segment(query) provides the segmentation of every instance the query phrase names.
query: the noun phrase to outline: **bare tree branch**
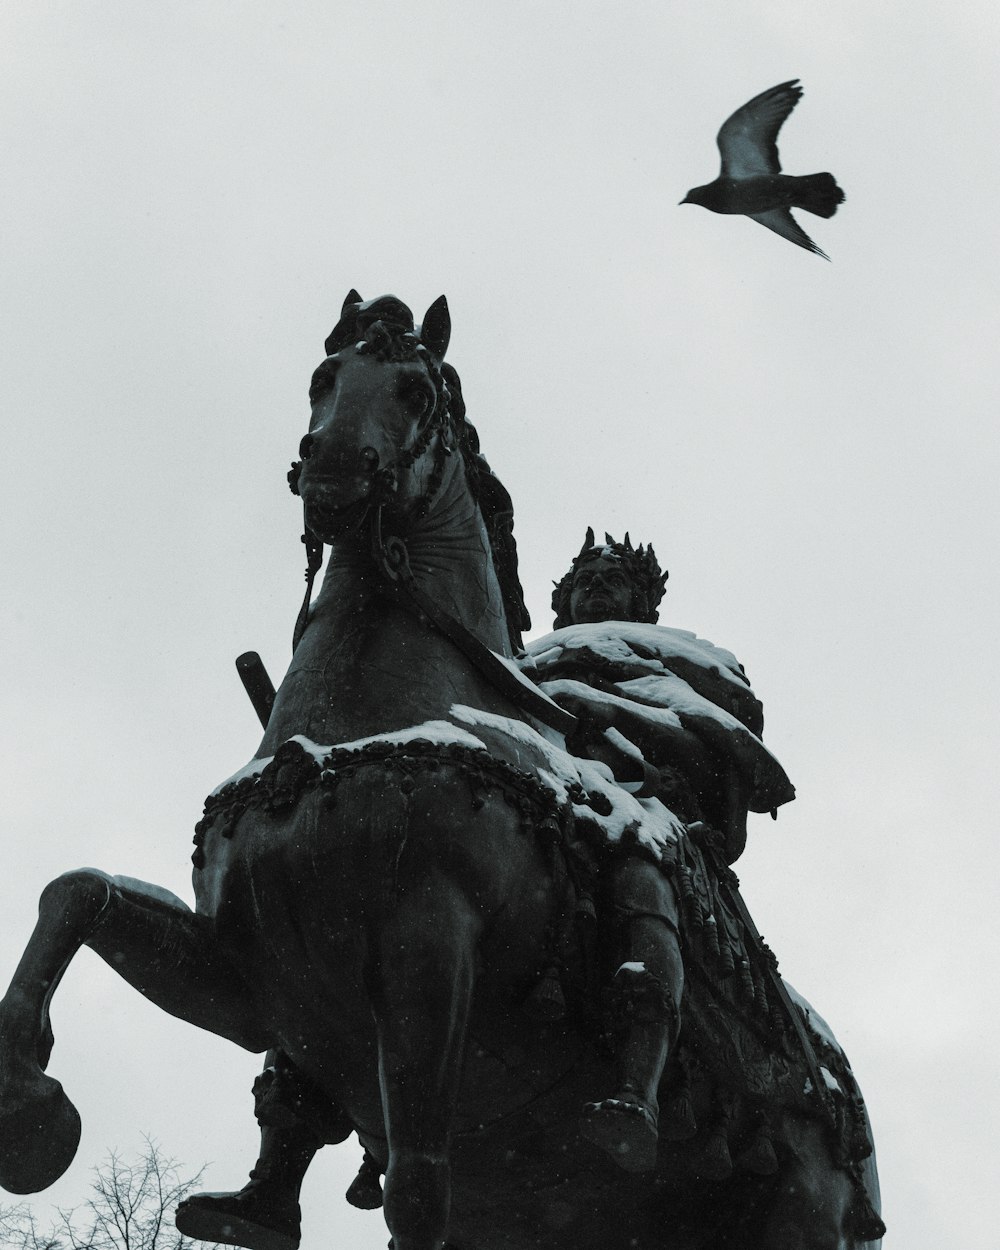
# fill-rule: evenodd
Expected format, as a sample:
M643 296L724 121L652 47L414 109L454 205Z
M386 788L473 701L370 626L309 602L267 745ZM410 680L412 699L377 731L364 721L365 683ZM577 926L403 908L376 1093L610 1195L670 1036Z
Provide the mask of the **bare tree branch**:
M132 1161L125 1161L119 1153L110 1151L103 1164L94 1169L91 1198L80 1208L60 1210L50 1229L42 1231L33 1211L25 1204L0 1207L0 1245L5 1250L212 1250L205 1242L188 1240L175 1230L172 1217L178 1202L201 1185L204 1167L188 1179L181 1178L178 1161L163 1154L154 1139L146 1136L144 1153Z

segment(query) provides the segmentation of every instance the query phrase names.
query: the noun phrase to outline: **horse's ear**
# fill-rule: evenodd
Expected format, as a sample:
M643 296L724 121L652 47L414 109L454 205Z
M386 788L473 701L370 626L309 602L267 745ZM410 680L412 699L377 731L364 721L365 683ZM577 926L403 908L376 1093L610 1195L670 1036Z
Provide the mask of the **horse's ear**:
M444 357L450 338L450 316L445 295L443 295L433 302L425 315L420 331L421 340L438 361Z
M355 328L355 320L354 316L344 324L350 310L357 307L361 302L361 297L357 291L352 289L347 295L344 301L339 321L325 340L324 347L327 356L331 355L346 346L353 336Z

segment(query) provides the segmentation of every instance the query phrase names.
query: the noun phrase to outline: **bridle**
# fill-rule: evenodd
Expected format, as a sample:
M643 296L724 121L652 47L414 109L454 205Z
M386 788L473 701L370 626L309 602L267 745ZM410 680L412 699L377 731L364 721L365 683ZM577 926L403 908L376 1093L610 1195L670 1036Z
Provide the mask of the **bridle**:
M435 387L435 404L425 415L412 442L401 450L390 464L381 467L374 473L371 499L359 514L359 521L372 516L373 553L380 568L380 558L375 550L374 535L382 532L382 510L397 493L401 477L412 471L415 464L424 456L437 432L442 435L441 446L425 492L417 498L415 508L418 519L427 514L441 486L445 460L452 450L445 437L449 424L449 397L446 384L442 383ZM292 649L294 653L306 628L315 579L322 565L323 540L316 535L304 518L301 540L306 549L306 590L293 632ZM299 482L304 460L309 457L309 441L313 436L307 433L300 445L301 460L293 462L287 474L288 485L293 495L300 495Z

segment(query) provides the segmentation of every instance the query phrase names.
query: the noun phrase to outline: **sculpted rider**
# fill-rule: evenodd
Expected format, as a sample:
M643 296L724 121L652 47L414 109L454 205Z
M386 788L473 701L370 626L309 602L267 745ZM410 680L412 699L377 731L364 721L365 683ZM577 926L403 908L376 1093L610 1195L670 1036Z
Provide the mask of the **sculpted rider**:
M643 642L670 634L682 640L694 637L655 626L667 576L661 571L652 548L612 541L597 545L590 530L586 543L553 593L556 632L530 645L528 664L549 694L580 719L568 750L609 767L618 782L646 803L661 801L686 823L718 833L727 863L738 857L745 845L747 806L768 811L794 794L780 767L760 746L761 710L744 679L735 696L712 689L702 702L723 722L727 716L760 750L747 764L747 747L697 707L693 716L663 708L701 698L677 676L669 699L615 684L637 660L639 673L656 669ZM615 1038L615 1084L610 1096L584 1106L580 1132L631 1172L654 1168L659 1130L658 1086L679 1035L684 964L681 945L682 909L672 877L635 847L622 847L614 854L599 857L601 910L614 948L610 1000ZM246 1187L240 1192L196 1195L184 1204L189 1213L196 1208L205 1236L221 1236L258 1250L294 1250L299 1240L299 1189L312 1157L323 1144L343 1141L352 1129L336 1107L309 1085L280 1052L271 1052L254 1089L261 1140L260 1156ZM642 637L632 638L625 657L603 655L600 636L591 637L586 627L607 623L630 623ZM367 1209L381 1204L378 1165L367 1154L347 1199ZM712 702L728 700L742 724ZM697 686L716 681L710 676L683 675ZM674 1124L670 1136L685 1136L689 1126Z
M675 1141L698 1138L691 1161L698 1176L722 1181L734 1171L768 1177L780 1168L771 1131L787 1107L824 1124L833 1159L854 1184L853 1221L862 1241L883 1236L877 1193L863 1167L873 1148L863 1102L847 1058L823 1022L779 975L776 962L744 905L731 864L744 852L748 811L772 813L795 796L788 776L762 743L763 712L736 657L686 631L655 625L666 579L651 549L607 538L601 545L589 530L584 546L553 593L556 632L527 644L525 662L548 694L576 716L579 724L566 745L574 755L603 763L648 810L661 803L684 824L672 857L655 860L635 838L592 844L594 888L612 977L605 1027L615 1038L616 1073L613 1096L585 1107L580 1130L627 1169L644 1170L655 1163L657 1136ZM671 1099L659 1124L656 1096L666 1066ZM740 1117L757 1126L749 1140L729 1132ZM683 1026L678 1032L677 1013L683 996Z
M612 986L619 1013L628 1021L616 1045L616 1086L612 1097L586 1105L580 1120L581 1132L631 1171L648 1171L655 1166L658 1129L657 1090L667 1057L679 1031L683 962L679 944L679 914L675 892L661 870L643 857L628 853L614 856L603 870L613 909L616 970ZM667 575L661 573L652 548L635 551L620 544L594 545L592 532L588 530L588 543L552 593L556 627L612 621L655 622ZM570 752L606 763L621 781L636 776L636 760L624 755L605 734L611 723L600 724L589 701L554 690L553 696L579 717L580 728L567 744ZM578 676L589 683L596 675L581 669ZM539 667L542 678L555 675L544 665ZM637 775L649 785L643 770Z
M655 627L666 581L652 548L607 540L597 545L590 530L583 548L552 593L557 632L528 646L544 690L578 717L579 727L567 744L572 753L607 765L619 783L647 802L659 800L688 826L714 841L728 863L745 848L748 805L766 811L791 798L794 793L783 772L760 744L761 710L734 658L682 632ZM686 940L688 959L697 943L683 935L677 888L684 874L652 862L638 847L607 848L599 869L617 965L611 985L611 1027L616 1036L616 1084L612 1096L585 1107L580 1131L628 1170L645 1171L655 1166L659 1121L657 1093L665 1065L677 1042L685 962L681 942ZM711 873L700 856L694 877L706 893L712 890ZM724 666L735 679L728 690L714 688L713 678ZM691 1125L671 1124L671 1136L685 1135Z

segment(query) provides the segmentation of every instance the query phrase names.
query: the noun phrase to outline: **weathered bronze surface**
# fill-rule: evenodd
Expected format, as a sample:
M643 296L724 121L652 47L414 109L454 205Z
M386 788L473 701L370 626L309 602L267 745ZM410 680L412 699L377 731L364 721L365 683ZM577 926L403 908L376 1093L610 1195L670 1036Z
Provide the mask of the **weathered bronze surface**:
M92 870L64 874L43 892L38 923L0 1009L0 1185L19 1194L46 1188L70 1165L80 1136L79 1116L50 1075L49 999L76 950L86 944L161 1009L269 1057L254 1089L262 1155L246 1189L191 1199L177 1214L182 1232L265 1250L293 1250L299 1239L298 1186L316 1150L355 1131L367 1153L349 1200L383 1208L395 1250L696 1250L858 1247L880 1239L877 1181L864 1107L840 1046L781 979L749 916L730 867L745 844L747 810L769 810L793 797L790 782L760 741L761 709L735 659L686 633L654 625L665 578L651 549L589 539L555 594L558 628L514 662L527 619L518 581L510 498L481 455L454 370L444 363L450 320L442 297L419 326L394 296L366 302L351 291L311 385L312 420L289 479L304 505L310 584L324 546L330 549L321 592L299 617L292 662L276 693L250 660L248 686L266 729L252 762L210 797L195 836L195 912L164 890Z

